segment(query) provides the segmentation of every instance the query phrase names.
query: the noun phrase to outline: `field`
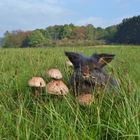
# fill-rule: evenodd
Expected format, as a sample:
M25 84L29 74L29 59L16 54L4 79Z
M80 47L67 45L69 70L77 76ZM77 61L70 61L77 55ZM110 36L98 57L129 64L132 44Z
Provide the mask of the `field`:
M140 139L140 46L130 46L126 47L122 46L102 46L104 47L62 48L41 48L9 49L0 49L0 121L0 140L44 140L48 139L61 140L113 140L136 140ZM74 97L70 94L67 97L61 98L49 95L44 91L42 91L42 95L37 98L27 84L27 81L33 76L42 76L46 82L51 81L44 75L45 71L49 68L55 67L61 70L64 82L68 84L70 73L70 69L66 67L65 62L67 59L64 54L64 51L73 51L80 52L88 56L95 52L99 53L101 52L117 54L115 58L106 68L109 73L113 69L115 78L116 78L119 84L118 92L114 97L114 94L109 94L101 93L97 100L95 97L95 102L89 106L81 106L76 102Z

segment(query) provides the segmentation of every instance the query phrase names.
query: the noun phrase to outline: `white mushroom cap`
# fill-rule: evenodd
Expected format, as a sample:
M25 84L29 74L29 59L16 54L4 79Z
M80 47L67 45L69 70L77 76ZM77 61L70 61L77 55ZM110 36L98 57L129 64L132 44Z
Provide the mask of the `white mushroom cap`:
M45 87L46 85L45 81L40 77L33 77L28 81L28 85L31 87Z
M76 97L78 98L76 98L80 105L90 105L94 100L93 95L91 94L82 94L80 95Z
M67 86L60 80L53 80L47 84L46 89L47 93L51 94L60 95L66 95L69 91Z
M52 68L53 69L49 69L46 73L46 75L52 78L57 79L61 79L62 78L62 74L61 73L58 69Z
M69 60L67 60L66 63L67 66L72 67L73 67L73 65L71 61Z

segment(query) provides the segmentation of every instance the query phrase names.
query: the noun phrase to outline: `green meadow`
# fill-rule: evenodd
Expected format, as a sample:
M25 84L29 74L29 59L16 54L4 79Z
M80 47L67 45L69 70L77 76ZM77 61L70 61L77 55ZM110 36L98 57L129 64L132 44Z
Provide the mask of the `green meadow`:
M0 140L73 140L140 140L140 46L100 46L98 47L85 47L79 48L65 47L44 48L4 49L0 49ZM44 89L39 97L34 96L32 89L28 86L27 81L33 76L41 76L47 83L51 80L45 76L45 71L50 68L57 68L63 73L63 81L67 84L72 70L65 65L67 59L64 54L64 51L72 51L81 53L89 57L93 52L100 53L111 53L116 55L114 60L105 67L109 74L113 72L113 74L119 84L117 92L108 94L103 91L90 106L80 106L76 101L71 92L65 97L59 97L48 94Z

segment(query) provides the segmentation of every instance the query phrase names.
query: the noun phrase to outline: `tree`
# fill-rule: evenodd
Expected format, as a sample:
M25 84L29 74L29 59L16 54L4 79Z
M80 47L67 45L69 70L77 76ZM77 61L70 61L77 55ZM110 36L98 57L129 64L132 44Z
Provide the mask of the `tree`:
M89 40L95 40L95 29L93 25L92 24L88 24L86 27L86 39Z
M61 25L56 25L54 26L50 26L46 29L48 32L52 40L57 41L55 40L60 40L62 38L63 26Z
M50 40L51 40L51 38L50 34L47 29L38 29L42 34L45 38L45 39Z
M17 48L21 47L23 42L30 32L24 32L20 30L15 31L9 32L8 31L4 34L3 45L3 47L10 48L16 47Z
M99 27L97 27L95 31L95 39L99 40L104 38L105 36L105 30L103 28Z
M67 25L69 24L65 24L63 27L63 29L61 39L67 38L70 39L72 34L73 28L74 30L74 25L72 24Z
M110 26L106 28L105 29L105 34L104 39L108 41L109 42L113 42L114 40L115 34L116 36L117 29L117 25L112 25L114 26Z
M0 38L0 47L1 47L3 42L3 38Z
M131 18L124 19L120 25L119 23L117 30L114 40L118 43L134 44L140 44L140 16L135 16Z
M85 40L86 38L86 28L83 26L76 26L72 33L71 38L77 40Z
M45 39L41 32L39 30L35 30L33 31L29 34L24 42L25 47L26 46L33 47L40 47L44 45L45 41Z

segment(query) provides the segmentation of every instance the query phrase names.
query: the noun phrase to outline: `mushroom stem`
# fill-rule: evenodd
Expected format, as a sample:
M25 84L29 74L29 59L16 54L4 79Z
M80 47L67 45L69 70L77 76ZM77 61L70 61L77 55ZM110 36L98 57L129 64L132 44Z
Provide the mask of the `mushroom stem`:
M40 88L39 87L35 87L35 95L37 98L40 94Z

